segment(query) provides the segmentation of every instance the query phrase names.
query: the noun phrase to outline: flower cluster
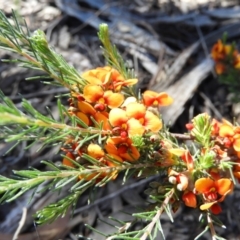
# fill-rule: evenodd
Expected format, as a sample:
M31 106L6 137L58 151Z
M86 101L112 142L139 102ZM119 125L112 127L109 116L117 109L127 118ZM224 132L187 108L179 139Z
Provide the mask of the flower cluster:
M161 133L163 123L158 111L158 106L166 106L172 103L172 99L166 92L158 93L148 90L136 97L132 88L137 82L137 78L125 79L116 69L109 67L103 67L84 72L82 76L85 85L77 91L73 92L69 100L70 106L68 111L71 116L75 116L78 120L79 127L90 129L99 133L93 136L90 140L85 141L83 136L76 138L69 138L63 149L66 153L62 163L67 167L75 168L82 167L91 168L98 167L98 171L79 175L80 180L99 182L104 179L115 180L123 164L148 163L155 167L156 173L164 169L166 170L167 181L163 181L158 188L161 194L166 193L167 189L173 188L175 192L170 202L175 212L182 201L186 206L194 208L199 207L204 211L210 210L214 215L221 212L220 204L233 189L233 182L228 171L232 170L235 177L240 180L240 127L234 126L226 120L219 122L205 114L198 115L186 127L190 131L189 138L197 144L195 151L193 149L180 147L173 142L171 138L163 137ZM101 138L99 142L99 134Z
M234 176L239 180L240 172L239 173L240 165L239 153L240 149L240 128L233 125L224 119L222 122L210 118L207 114L200 114L193 119L192 122L186 125L187 128L190 132L190 137L198 143L199 151L192 156L188 150L173 149L172 153L179 155L186 164L187 169L181 172L177 172L172 170L169 173L169 182L175 184L181 198L185 205L191 207L196 208L199 204L201 210L210 210L214 214L219 214L222 210L220 204L228 194L232 192L234 184L230 172L233 172Z
M215 61L215 70L218 75L221 75L225 73L228 73L235 69L240 69L240 55L238 51L235 46L236 45L230 44L225 44L222 40L218 40L218 42L212 47L211 54L212 59Z
M103 168L102 172L97 174L79 175L80 179L90 180L94 178L97 180L105 178L106 176L115 179L119 171L108 172L103 166L118 166L126 162L132 163L141 160L141 147L134 143L134 139L140 138L150 142L149 135L158 133L162 128L162 121L157 110L158 106L166 106L172 103L172 98L165 93L158 93L151 91L146 91L138 98L128 93L138 81L136 78L126 79L115 69L107 66L87 71L81 75L85 84L80 91L72 92L72 96L69 101L70 103L69 114L76 117L80 123L80 127L92 128L101 133L101 144L95 137L91 141L83 142L83 138L70 139L65 143L71 148L62 148L66 153L63 164L70 167L77 167L77 163L81 163L82 166L90 165L89 160L92 160L91 164L93 163Z
M165 152L167 150L168 154L164 156L165 160L161 160L161 163L168 162L167 169L167 181L157 184L157 189L151 189L150 194L157 196L166 193L166 189L173 187L175 194L171 199L172 210L176 211L182 202L189 207L195 208L199 207L201 211L209 211L213 214L218 214L222 211L221 204L227 195L233 191L234 183L235 179L239 180L240 174L240 127L234 126L226 120L220 122L211 118L206 114L200 114L189 123L185 125L189 131L189 140L193 141L196 146L185 148L173 147L173 144L164 145ZM233 175L229 174L233 171Z

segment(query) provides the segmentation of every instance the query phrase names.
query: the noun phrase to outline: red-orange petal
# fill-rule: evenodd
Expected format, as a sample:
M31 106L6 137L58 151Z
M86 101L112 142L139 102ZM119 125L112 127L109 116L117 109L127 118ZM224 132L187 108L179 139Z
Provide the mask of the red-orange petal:
M233 173L235 178L240 179L240 172L238 171L234 171Z
M232 184L231 180L226 178L221 178L223 179L220 179L216 181L215 180L215 185L219 194L222 195L226 195L230 190L231 192Z
M145 106L147 106L147 107L152 105L155 99L156 99L158 95L159 94L155 92L150 90L148 90L144 92L143 95L143 101Z
M106 151L110 154L117 155L118 155L117 147L115 146L116 145L111 142L107 142L105 146Z
M128 138L126 139L124 139L120 137L112 137L107 139L107 144L117 145L123 143L127 142Z
M74 162L74 155L70 152L69 152L65 155L67 156L63 158L63 160L62 164L66 166L73 167L74 169L75 166L73 162L68 159L72 159Z
M133 162L138 160L140 156L140 154L137 149L137 148L133 146L129 146L128 145L129 149L126 153L122 153L120 156L124 159L128 161Z
M103 97L104 93L103 89L99 86L95 85L86 85L83 90L83 95L86 100L87 101L91 103L94 103L98 101L99 99Z
M142 104L136 102L133 102L129 103L126 107L126 112L128 117L131 118L139 119L144 118L146 111L146 107Z
M193 158L189 151L187 149L185 152L181 157L182 159L187 165L188 170L190 170L190 171L194 169Z
M195 186L196 190L200 193L204 193L208 192L210 188L215 187L214 181L212 179L208 178L202 178L198 179L195 183Z
M189 207L196 208L197 204L196 195L191 191L184 193L182 197L183 202L184 200L185 205Z
M222 211L222 209L220 205L216 203L212 205L210 209L213 214L217 215L221 213Z

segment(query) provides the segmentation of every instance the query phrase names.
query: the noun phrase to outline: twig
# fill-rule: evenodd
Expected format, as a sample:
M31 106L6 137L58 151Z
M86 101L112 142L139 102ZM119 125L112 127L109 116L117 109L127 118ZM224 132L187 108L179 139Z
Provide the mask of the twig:
M216 236L215 238L216 234L213 224L212 220L209 214L207 216L208 225L210 229L212 237L212 240L216 240Z
M152 231L155 225L159 219L167 204L168 204L174 193L174 189L172 189L169 193L167 197L165 199L163 203L159 209L149 225L147 227L144 233L140 239L141 240L143 240L147 239L147 238Z
M171 136L172 136L178 139L185 140L192 140L195 138L193 136L184 134L172 133L171 132Z
M26 220L27 212L27 208L25 207L24 206L22 216L20 221L19 224L18 228L17 228L16 232L15 232L12 240L17 240L18 238L18 236L20 232L23 227Z

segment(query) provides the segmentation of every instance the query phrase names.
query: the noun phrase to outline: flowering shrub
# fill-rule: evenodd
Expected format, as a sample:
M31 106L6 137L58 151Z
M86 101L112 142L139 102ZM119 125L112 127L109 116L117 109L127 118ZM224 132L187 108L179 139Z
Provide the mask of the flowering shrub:
M162 212L166 212L171 218L171 214L177 211L181 204L194 208L201 213L201 217L211 231L213 240L219 238L214 231L214 222L211 217L222 212L221 205L225 198L234 191L235 181L240 179L240 127L225 120L219 121L204 113L193 118L191 122L185 125L188 131L185 135L170 133L166 127L159 112L162 106L169 106L174 101L166 92L159 93L148 90L140 94L136 88L138 80L130 70L126 69L125 65L117 50L109 41L108 28L105 24L100 26L99 36L104 48L104 54L109 65L104 67L99 67L80 74L49 47L45 38L44 33L38 30L32 35L28 35L15 18L15 25L11 24L1 12L0 17L0 46L24 56L26 60L19 60L24 66L44 71L53 80L69 89L69 106L65 107L58 101L60 121L42 115L28 103L24 98L22 104L24 111L17 109L10 99L1 94L0 117L0 125L10 125L11 127L1 129L1 137L8 141L18 141L32 140L48 145L61 142L63 155L61 166L48 161L42 161L53 170L44 172L34 169L15 171L17 178L8 178L0 175L0 184L1 202L6 202L14 200L28 190L35 189L45 183L45 189L52 190L60 189L70 183L69 195L58 202L49 205L36 213L36 223L41 224L53 221L58 217L63 215L70 206L75 206L80 195L87 189L91 187L100 187L117 178L120 172L124 172L124 178L132 176L139 177L148 177L159 174L163 176L161 182L152 182L145 192L155 203L154 208L150 211L133 215L151 222L138 232L129 230L129 223L120 228L118 232L112 234L108 239L141 239L154 238L156 230L162 231L159 221ZM218 74L225 74L228 68L239 69L238 56L233 46L225 45L220 41L213 47L212 55L216 63L216 70ZM193 144L189 145L181 143L188 139Z
M240 54L238 50L237 49L235 44L226 44L226 38L224 35L224 40L218 40L218 41L212 48L211 52L211 56L215 63L215 70L219 78L220 82L226 84L233 95L233 100L237 102L239 102L239 97L240 81L239 77L240 69Z

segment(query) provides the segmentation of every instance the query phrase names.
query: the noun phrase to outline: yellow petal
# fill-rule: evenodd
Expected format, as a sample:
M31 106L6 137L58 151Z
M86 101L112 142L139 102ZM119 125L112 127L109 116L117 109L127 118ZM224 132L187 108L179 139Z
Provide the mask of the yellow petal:
M100 98L102 98L104 94L103 90L100 86L94 85L86 85L83 90L83 95L86 100L87 101L91 103L93 103L97 102Z
M91 144L93 143L89 144L88 149L87 147L88 154L94 158L98 159L99 158L103 157L105 154L103 150L99 145L95 144Z
M130 119L130 121L129 119L127 123L128 127L128 133L130 137L135 136L142 136L145 131L145 129L139 121L133 118Z
M213 206L213 205L217 203L217 201L214 201L214 202L202 204L200 207L201 210L207 210Z
M131 102L133 103L129 103L126 107L126 112L128 117L131 118L140 119L144 117L146 112L146 109L144 105L136 102Z
M157 98L159 103L159 106L167 106L171 104L172 104L173 100L174 99L170 97L167 93L163 92L159 94Z
M110 108L116 108L120 106L123 102L124 100L124 96L120 93L113 93L113 92L109 90L104 93L104 97L106 101L106 103L109 107Z
M152 113L153 112L147 111L146 110L144 125L146 129L151 131L155 133L159 131L160 129L161 131L162 126L162 122L159 118L159 117Z
M220 126L219 135L221 137L227 137L232 136L234 135L234 131L232 126L230 126L227 124L222 124L224 125Z
M185 149L175 148L177 149L169 149L169 152L175 155L180 157L184 155L186 151Z
M128 118L125 111L119 108L115 108L111 110L109 114L109 120L110 124L114 127L122 127L120 126L128 121Z
M133 79L128 79L123 82L125 86L131 86L137 83L138 81L139 80L135 78Z
M86 72L85 72L80 76L84 79L90 84L101 85L102 83L101 79L99 79L96 75L96 70L94 69L95 70L90 70Z

